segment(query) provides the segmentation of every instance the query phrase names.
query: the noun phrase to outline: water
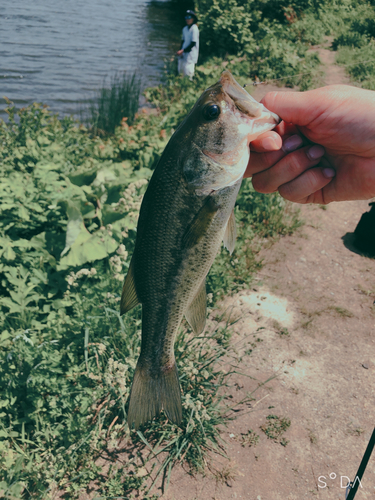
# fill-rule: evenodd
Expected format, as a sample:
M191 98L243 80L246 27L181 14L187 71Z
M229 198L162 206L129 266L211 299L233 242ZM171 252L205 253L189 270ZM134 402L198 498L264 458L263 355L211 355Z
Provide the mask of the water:
M0 117L4 118L5 95L20 108L36 101L48 104L55 113L66 114L77 113L83 102L93 95L94 90L101 86L105 78L117 71L141 71L143 87L159 84L163 69L165 56L170 58L179 47L180 34L183 23L182 13L176 11L176 5L169 1L123 0L32 0L13 0L0 4Z

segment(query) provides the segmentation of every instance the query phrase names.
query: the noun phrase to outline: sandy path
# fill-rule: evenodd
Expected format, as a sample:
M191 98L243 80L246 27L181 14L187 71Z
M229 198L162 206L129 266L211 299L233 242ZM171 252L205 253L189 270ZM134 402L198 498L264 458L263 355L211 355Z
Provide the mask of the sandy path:
M239 417L223 432L231 462L222 464L223 472L218 481L211 477L194 479L177 470L165 498L175 500L248 498L252 500L345 499L346 475L353 479L371 434L375 420L374 400L375 394L375 261L356 252L352 245L354 229L362 213L368 209L368 201L331 204L325 210L317 206L302 206L302 216L307 224L294 235L280 239L272 248L263 250L264 267L257 277L257 284L253 289L226 300L222 308L232 306L234 318L242 318L233 326L236 340L251 334L253 352L243 361L242 371L255 379L238 376L237 391L232 397L239 399L272 376L277 377L258 389L250 413ZM323 48L318 48L322 62L325 66L327 84L348 83L343 70L333 65L335 54ZM371 459L355 500L375 499L375 457ZM270 424L269 415L290 419L291 425L278 440L269 439L260 427ZM256 446L242 446L243 437L250 428L260 437ZM259 100L267 91L282 89L263 86L257 88L255 96ZM286 446L279 444L284 437Z

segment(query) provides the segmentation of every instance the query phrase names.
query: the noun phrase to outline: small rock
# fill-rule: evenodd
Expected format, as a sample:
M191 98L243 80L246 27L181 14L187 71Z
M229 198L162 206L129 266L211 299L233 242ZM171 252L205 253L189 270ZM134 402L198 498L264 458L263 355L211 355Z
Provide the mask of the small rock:
M366 364L362 364L362 367L366 369L367 369L370 367Z

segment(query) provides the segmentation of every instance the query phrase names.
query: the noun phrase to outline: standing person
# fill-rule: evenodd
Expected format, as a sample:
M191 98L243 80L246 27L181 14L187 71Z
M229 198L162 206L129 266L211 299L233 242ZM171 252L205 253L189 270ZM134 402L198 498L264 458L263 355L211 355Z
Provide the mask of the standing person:
M191 80L194 74L195 65L198 61L199 45L199 30L197 24L198 19L195 13L191 10L187 10L185 16L186 25L182 31L182 42L181 49L175 53L179 56L178 63L178 73L188 76Z

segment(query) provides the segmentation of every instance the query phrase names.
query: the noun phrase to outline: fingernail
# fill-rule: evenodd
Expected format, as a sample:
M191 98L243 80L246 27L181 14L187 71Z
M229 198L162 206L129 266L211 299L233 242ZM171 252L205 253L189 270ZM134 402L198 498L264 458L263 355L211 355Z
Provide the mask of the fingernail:
M275 140L273 139L275 138L268 137L264 139L261 142L262 147L266 150L272 151L274 150L278 150L280 149Z
M334 177L336 173L334 169L332 168L327 167L322 169L323 175L328 178L332 178Z
M302 145L302 138L298 135L295 135L288 137L284 142L281 149L285 152L290 152L295 150Z
M318 145L315 145L308 149L308 150L306 154L310 160L315 160L320 158L324 155L325 151L325 150L322 146Z

